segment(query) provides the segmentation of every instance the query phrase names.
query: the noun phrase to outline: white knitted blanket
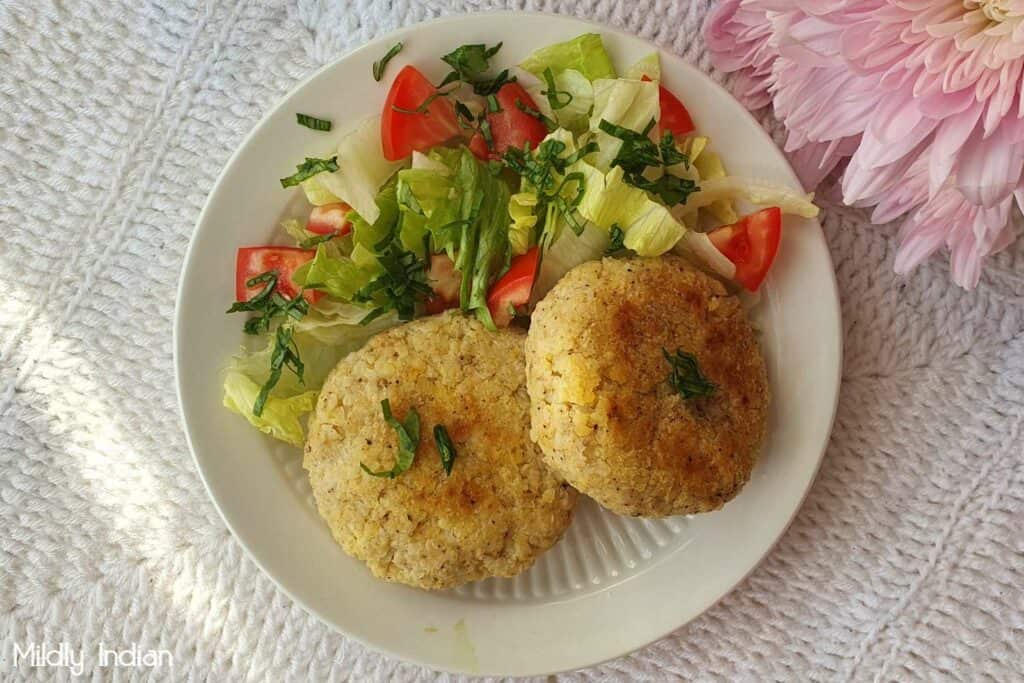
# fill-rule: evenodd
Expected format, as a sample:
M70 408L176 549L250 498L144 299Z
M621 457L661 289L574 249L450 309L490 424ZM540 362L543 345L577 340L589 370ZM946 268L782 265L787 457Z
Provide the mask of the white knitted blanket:
M699 31L709 0L445 2L434 0L261 2L257 1L18 0L0 3L0 540L0 679L68 677L68 669L12 667L16 648L45 641L94 652L98 645L168 650L174 666L117 670L125 679L226 680L415 680L438 675L368 651L311 617L278 590L243 553L208 500L184 441L173 387L171 325L179 269L198 214L219 170L259 117L303 77L348 49L393 28L453 12L501 8L538 9L574 14L623 28L710 70ZM694 622L640 652L560 679L902 680L979 679L1019 680L1024 674L1024 254L1021 243L994 259L976 292L963 292L950 284L947 266L937 257L906 280L892 274L894 226L871 227L860 212L827 205L823 220L838 273L845 329L844 383L835 430L818 479L802 509L774 552L731 594ZM86 659L84 675L103 681L115 673Z

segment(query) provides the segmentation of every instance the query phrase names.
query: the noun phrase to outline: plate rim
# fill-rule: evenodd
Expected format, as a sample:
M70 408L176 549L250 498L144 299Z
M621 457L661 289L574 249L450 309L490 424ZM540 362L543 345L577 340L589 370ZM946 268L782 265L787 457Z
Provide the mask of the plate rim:
M760 557L721 593L705 601L696 611L654 636L623 640L624 646L609 654L602 653L598 658L572 662L556 669L525 668L517 672L469 669L456 666L445 666L394 650L388 644L362 638L299 597L270 571L229 518L214 494L207 473L199 457L186 416L182 384L181 350L182 307L187 276L194 265L197 237L211 209L211 200L221 187L238 158L254 139L259 136L284 103L314 80L359 53L372 50L402 34L419 31L442 24L452 24L504 17L512 18L539 17L591 27L595 32L616 34L621 38L642 43L654 51L680 59L701 76L705 84L738 103L745 118L770 147L788 173L790 183L802 186L788 159L758 120L722 85L701 68L677 54L629 31L590 19L544 11L495 10L446 15L396 28L343 52L299 81L273 102L234 149L214 181L194 225L182 263L176 293L172 332L173 364L178 413L185 439L206 493L225 525L248 557L275 586L304 611L338 633L398 662L424 667L431 670L476 676L528 676L551 675L597 666L630 654L662 639L701 616L730 594L758 568L776 547L801 509L820 470L834 427L840 394L843 362L842 310L834 262L820 220L810 219L820 234L831 276L822 284L834 306L836 326L831 332L836 354L830 415L814 467L803 490L785 522Z

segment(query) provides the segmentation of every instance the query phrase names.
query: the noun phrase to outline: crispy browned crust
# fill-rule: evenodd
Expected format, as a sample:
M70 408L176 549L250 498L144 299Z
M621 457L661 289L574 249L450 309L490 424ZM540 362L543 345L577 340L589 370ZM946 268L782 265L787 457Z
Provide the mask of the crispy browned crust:
M377 577L429 589L444 588L492 576L512 576L528 568L537 556L556 542L570 522L577 494L543 464L540 451L530 440L522 334L511 331L487 332L479 322L454 312L411 322L382 333L340 363L325 382L309 431L304 458L319 511L346 552L366 562ZM383 420L380 403L386 397L400 421L413 406L421 416L420 438L414 466L393 480L369 476L360 469L360 461L373 470L389 469L395 461L398 444L396 433ZM450 477L444 474L432 434L435 424L444 424L458 452Z
M662 516L715 510L736 495L749 478L766 430L768 391L764 359L742 306L718 281L690 268L677 257L655 259L611 259L583 264L567 274L535 309L526 347L533 437L544 451L546 462L576 488L616 513L639 516ZM712 396L684 401L667 381L670 369L661 349L674 353L679 348L696 356L701 372L718 387Z

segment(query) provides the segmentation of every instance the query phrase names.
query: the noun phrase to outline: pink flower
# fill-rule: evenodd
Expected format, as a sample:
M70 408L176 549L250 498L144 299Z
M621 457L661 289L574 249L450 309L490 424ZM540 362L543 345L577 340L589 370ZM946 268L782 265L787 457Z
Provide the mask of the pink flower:
M953 280L967 289L977 285L985 258L1010 244L1015 236L1008 220L1013 202L1024 208L1024 95L1024 0L722 0L704 25L708 45L717 67L736 74L737 95L751 109L770 103L787 130L786 150L806 187L814 187L833 170L840 169L843 201L852 206L875 206L871 219L878 224L907 214L895 263L897 273L906 273L944 245L950 252Z

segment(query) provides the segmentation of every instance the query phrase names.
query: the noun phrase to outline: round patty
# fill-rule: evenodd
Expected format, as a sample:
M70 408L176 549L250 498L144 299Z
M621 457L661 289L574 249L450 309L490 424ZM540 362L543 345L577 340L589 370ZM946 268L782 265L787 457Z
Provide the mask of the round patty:
M536 307L526 345L528 388L531 400L532 436L543 450L547 464L580 491L616 513L652 517L711 511L733 498L750 477L765 433L768 399L765 364L755 336L738 299L727 294L722 284L672 256L659 259L609 259L586 263L570 271ZM664 354L677 358L677 351L695 357L700 374L715 385L711 395L685 399L669 380L673 368Z
M544 466L540 451L530 439L522 334L508 330L489 332L476 320L454 312L422 319L383 332L341 361L326 380L311 420L304 458L319 511L344 551L364 561L376 577L429 589L441 589L493 576L514 576L529 567L538 556L557 541L570 523L577 493ZM372 471L391 470L398 454L399 438L383 417L381 403L385 397L399 422L415 407L421 420L416 456L411 468L392 479L372 476L361 469L363 463ZM433 434L435 425L444 425L457 453L450 474L445 475Z

